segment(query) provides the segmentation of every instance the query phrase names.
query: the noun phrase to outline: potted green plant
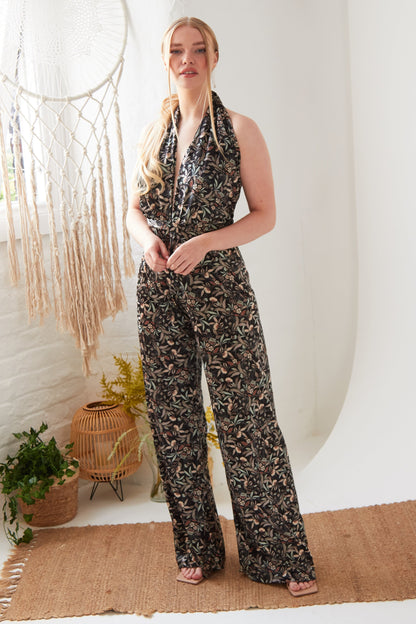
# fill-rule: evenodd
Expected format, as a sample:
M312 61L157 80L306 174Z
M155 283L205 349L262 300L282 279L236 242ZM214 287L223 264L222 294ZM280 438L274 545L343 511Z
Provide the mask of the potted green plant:
M108 400L123 404L125 410L136 419L139 434L137 451L140 459L143 451L151 467L153 475L153 482L151 494L152 500L159 501L165 500L153 440L150 424L147 414L143 374L141 358L139 352L133 362L121 356L112 355L114 362L118 370L118 374L114 379L110 379L103 373L101 380L101 386L103 390L103 397ZM207 427L207 440L210 445L219 448L218 438L215 426L212 410L209 406L206 411Z
M76 515L78 496L78 461L69 456L72 444L67 444L63 450L59 449L53 436L47 443L40 437L49 427L43 422L38 430L33 428L12 435L21 442L17 451L12 455L8 455L5 461L0 463L0 481L1 491L4 496L3 519L6 536L12 544L27 543L31 541L33 533L31 528L22 529L19 522L22 515L25 522L37 526L52 526L66 522Z

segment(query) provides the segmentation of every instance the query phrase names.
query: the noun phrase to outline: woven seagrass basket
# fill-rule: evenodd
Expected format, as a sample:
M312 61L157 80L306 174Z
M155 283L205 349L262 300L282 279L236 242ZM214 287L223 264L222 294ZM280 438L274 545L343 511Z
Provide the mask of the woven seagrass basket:
M37 527L55 526L66 523L75 517L78 509L78 489L79 469L75 469L76 471L74 475L65 479L65 482L61 485L55 483L46 494L44 499L39 499L34 503L29 505L19 500L19 504L23 514L33 514L32 520L28 522L29 525ZM56 482L61 479L55 478Z

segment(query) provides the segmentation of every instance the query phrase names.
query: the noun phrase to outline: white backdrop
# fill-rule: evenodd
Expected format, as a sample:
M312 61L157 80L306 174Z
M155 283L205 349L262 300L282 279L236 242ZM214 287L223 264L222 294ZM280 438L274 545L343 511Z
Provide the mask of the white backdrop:
M416 366L416 246L414 241L416 192L415 185L416 157L416 86L414 78L416 4L411 0L349 0L352 92L354 128L359 274L358 309L358 326L353 373L345 405L334 430L324 447L298 480L301 498L310 509L321 509L414 499L416 494L414 477L416 470L415 370Z

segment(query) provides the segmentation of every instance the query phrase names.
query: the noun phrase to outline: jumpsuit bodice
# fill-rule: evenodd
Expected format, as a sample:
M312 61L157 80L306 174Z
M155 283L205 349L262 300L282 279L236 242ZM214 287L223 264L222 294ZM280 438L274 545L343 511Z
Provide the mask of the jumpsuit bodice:
M174 186L177 147L177 136L175 126L171 120L163 140L159 155L163 179L165 183L163 190L160 185L154 187L145 195L141 197L140 207L154 233L161 238L172 252L180 244L197 235L233 224L235 207L241 191L240 164L240 151L229 115L217 94L212 92L213 107L215 126L219 149L212 132L210 112L207 110L181 162L175 191ZM180 109L178 105L174 113L176 127L180 118Z

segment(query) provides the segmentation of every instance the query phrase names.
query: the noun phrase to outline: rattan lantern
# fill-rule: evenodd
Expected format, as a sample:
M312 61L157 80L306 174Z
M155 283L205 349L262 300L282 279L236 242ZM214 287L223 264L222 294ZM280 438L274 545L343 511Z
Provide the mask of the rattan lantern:
M71 441L74 445L71 453L79 460L80 478L95 481L90 498L93 497L99 483L106 482L110 483L118 497L123 501L123 494L121 480L136 471L140 464L138 456L139 436L134 419L128 415L121 405L98 402L93 402L85 405L77 410L73 417L71 428Z

